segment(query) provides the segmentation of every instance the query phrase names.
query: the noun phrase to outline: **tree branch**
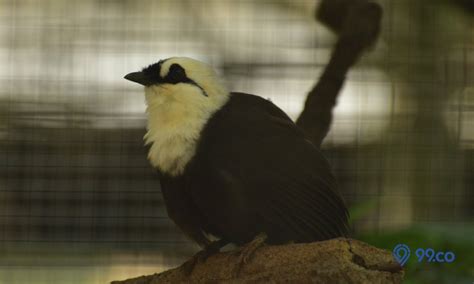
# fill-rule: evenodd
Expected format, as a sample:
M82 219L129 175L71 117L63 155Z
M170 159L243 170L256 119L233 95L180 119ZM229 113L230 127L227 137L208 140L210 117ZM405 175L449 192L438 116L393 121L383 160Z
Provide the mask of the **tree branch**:
M308 94L303 111L295 123L304 131L307 136L315 145L319 147L330 129L332 118L332 111L336 104L338 95L343 85L347 73L364 51L374 45L379 33L382 14L382 9L378 4L362 0L324 0L316 13L318 19L328 26L340 36L332 53L330 60L318 82Z

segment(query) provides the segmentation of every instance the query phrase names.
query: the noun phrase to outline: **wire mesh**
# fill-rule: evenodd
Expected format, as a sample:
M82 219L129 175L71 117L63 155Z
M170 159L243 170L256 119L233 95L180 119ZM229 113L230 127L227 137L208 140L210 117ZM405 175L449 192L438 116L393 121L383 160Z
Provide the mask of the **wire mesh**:
M164 58L184 55L205 61L215 66L226 80L231 90L253 93L272 100L294 118L300 113L306 93L318 77L328 59L335 37L330 31L314 21L313 12L319 2L306 0L291 1L277 0L258 1L198 0L122 1L0 0L0 260L0 283L98 283L155 272L178 264L198 249L183 236L166 215L157 176L147 161L142 139L145 132L145 106L142 90L123 81L123 75ZM356 233L405 227L416 222L473 226L474 148L474 32L471 10L449 1L379 0L385 11L382 36L377 47L365 56L349 76L335 112L335 121L323 147L337 175L341 191L351 208L367 203L374 204L370 212L352 223Z

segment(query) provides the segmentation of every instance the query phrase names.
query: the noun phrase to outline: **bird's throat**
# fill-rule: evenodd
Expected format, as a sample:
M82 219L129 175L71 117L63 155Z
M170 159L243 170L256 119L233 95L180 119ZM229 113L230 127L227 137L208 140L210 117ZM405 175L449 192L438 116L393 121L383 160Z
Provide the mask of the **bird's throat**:
M170 102L162 104L157 104L149 103L147 109L148 118L147 127L147 132L144 138L146 144L151 146L148 153L148 158L151 164L162 172L172 176L177 176L183 173L190 160L194 157L199 139L201 133L211 116L223 106L227 101L227 99L216 102L205 107L199 107L193 104L184 104L180 102Z

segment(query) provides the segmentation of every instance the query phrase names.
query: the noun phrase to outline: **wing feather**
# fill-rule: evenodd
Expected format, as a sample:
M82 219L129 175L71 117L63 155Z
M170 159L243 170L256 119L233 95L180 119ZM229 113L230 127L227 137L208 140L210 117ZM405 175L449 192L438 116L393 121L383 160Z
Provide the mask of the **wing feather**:
M337 184L327 161L319 150L305 138L303 134L285 113L270 102L255 96L244 94L233 94L230 102L209 121L202 135L194 161L189 170L190 193L208 222L204 230L227 238L236 243L243 243L248 241L258 233L265 231L269 237L269 242L279 243L291 241L300 242L308 242L348 235L348 214L343 201L336 188ZM207 185L197 187L192 184Z

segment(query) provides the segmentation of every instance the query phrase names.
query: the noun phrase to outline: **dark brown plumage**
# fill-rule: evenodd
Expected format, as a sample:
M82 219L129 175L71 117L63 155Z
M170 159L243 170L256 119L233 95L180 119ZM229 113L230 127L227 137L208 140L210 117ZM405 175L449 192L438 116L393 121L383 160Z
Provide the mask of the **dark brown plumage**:
M240 93L232 93L228 102L209 119L200 136L195 155L187 165L182 175L174 177L162 173L161 182L162 190L169 215L186 234L202 246L206 246L210 243L204 232L237 244L242 244L250 241L259 233L267 233L267 243L308 242L322 240L348 235L348 214L343 201L337 191L337 185L328 163L318 148L306 139L300 130L283 111L269 101L256 96Z

